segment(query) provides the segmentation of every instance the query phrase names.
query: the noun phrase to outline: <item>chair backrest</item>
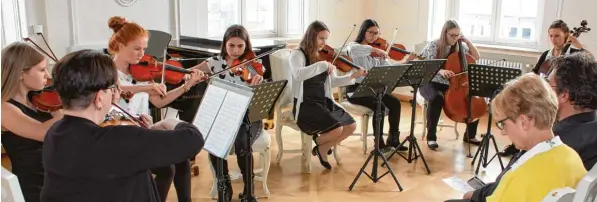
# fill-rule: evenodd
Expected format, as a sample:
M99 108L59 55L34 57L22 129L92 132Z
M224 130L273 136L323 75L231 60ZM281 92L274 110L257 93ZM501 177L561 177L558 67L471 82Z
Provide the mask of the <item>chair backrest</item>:
M270 63L272 76L272 80L275 81L284 80L288 80L287 84L279 99L278 104L280 106L285 106L293 103L292 86L292 77L290 68L290 64L289 60L292 49L281 49L270 55Z
M171 40L172 36L171 34L162 31L156 30L148 30L149 34L148 46L145 52L148 55L159 58L163 59L164 54Z
M1 181L1 187L2 191L1 196L2 196L1 201L4 202L25 202L20 186L17 176L12 173L3 167L2 166L1 176L2 180Z
M594 165L592 169L578 182L575 189L568 187L561 188L555 189L549 192L541 202L597 202L597 166Z
M590 202L594 202L597 198L597 167L595 164L590 171L581 179L577 185L576 190L576 192L574 196L574 202L583 202L587 201Z

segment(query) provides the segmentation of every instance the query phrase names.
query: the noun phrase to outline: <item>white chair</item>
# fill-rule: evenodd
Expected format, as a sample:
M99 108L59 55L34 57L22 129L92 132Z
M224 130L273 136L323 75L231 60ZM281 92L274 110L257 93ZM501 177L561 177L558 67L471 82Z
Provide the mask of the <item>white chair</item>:
M254 181L262 181L263 187L266 197L270 197L270 192L267 183L267 179L270 167L271 159L271 155L270 146L271 138L269 134L266 130L262 130L261 135L256 139L254 144L252 145L253 153L259 153L258 169L254 169L255 176ZM212 171L213 181L212 188L210 193L210 197L217 198L217 178L216 174L215 169L210 162L211 173ZM242 175L239 170L229 171L229 173L231 180L241 179ZM234 147L231 148L230 155L234 155Z
M568 187L561 188L555 189L548 193L542 201L543 202L597 202L597 166L594 165L590 171L578 182L575 189Z
M272 74L272 78L274 81L283 80L289 80L275 107L275 129L278 152L276 160L279 164L284 153L302 153L302 159L304 167L307 173L311 173L311 159L312 137L301 131L301 149L284 149L282 133L282 129L284 126L289 127L297 131L300 131L294 119L292 111L294 100L292 93L292 77L289 65L289 60L291 49L282 49L270 55L270 61ZM335 145L333 154L338 164L341 161L336 151L337 147Z
M416 124L422 124L423 128L422 137L420 138L424 141L427 130L427 114L428 102L420 93L420 91L417 91L416 98L418 106L419 104L422 108L422 112L423 116L422 121L416 122ZM444 122L440 119L438 123L438 128L439 126L440 131L445 127L449 127L453 128L456 136L456 141L459 137L459 134L457 126L458 122L454 122L454 125L444 124L441 123Z
M12 173L3 167L2 166L1 176L2 180L1 181L1 187L2 191L1 196L1 201L4 202L25 202L24 196L23 196L17 176Z
M346 87L338 87L338 95L340 104L352 115L360 116L361 118L360 124L361 128L361 133L356 133L352 135L361 136L361 140L363 145L363 152L366 154L368 150L367 147L367 137L374 135L368 133L368 126L369 120L373 115L374 112L370 109L364 106L350 103L349 101L344 99Z

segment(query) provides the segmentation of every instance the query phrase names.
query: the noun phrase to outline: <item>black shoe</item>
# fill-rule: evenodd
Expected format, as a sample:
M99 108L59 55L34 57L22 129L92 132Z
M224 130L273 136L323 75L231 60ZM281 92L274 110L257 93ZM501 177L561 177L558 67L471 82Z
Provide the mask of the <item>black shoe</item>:
M521 151L520 150L516 148L512 143L511 145L507 145L502 152L497 153L502 157L512 156L517 153Z
M226 188L225 196L227 199L227 201L231 201L233 195L233 191L231 183L231 180L229 175L224 175L224 181ZM221 199L218 199L218 202L222 202L225 200Z
M404 151L408 151L408 147L407 147L403 145L404 146L399 146L399 147L395 149L402 152Z
M470 138L472 139L463 139L463 142L479 146L481 143L480 141L474 138ZM465 136L466 138L466 135Z
M318 146L315 146L312 151L312 155L318 157L320 162L324 168L325 167L327 169L332 169L331 164L329 164L329 162L323 160L320 153L319 154Z
M428 139L427 143L428 147L433 150L436 150L439 146L436 141L429 141Z
M316 145L317 147L319 145L316 140L316 139L318 136L317 135L313 135L313 137L312 135L313 141ZM330 149L329 151L328 149L327 155L331 155L332 153L332 149Z
M254 184L255 183L252 183L253 185L249 191L249 187L247 186L247 182L244 182L244 190L243 192L239 194L239 200L242 202L257 202L254 192L255 187ZM247 193L250 192L253 197L251 198L247 198L248 196L243 193ZM254 178L255 176L254 173L251 180L254 182ZM243 180L245 179L243 176Z

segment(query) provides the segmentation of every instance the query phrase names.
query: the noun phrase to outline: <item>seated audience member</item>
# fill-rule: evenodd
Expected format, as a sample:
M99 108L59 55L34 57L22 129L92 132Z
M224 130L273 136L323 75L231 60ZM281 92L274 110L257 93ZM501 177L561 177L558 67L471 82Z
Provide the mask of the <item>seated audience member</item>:
M46 176L40 199L45 202L52 202L133 201L155 202L159 201L156 185L151 175L150 169L179 162L197 154L204 145L204 139L196 127L188 123L173 119L167 119L150 126L149 129L132 125L100 126L112 106L119 98L120 90L117 84L118 74L111 57L98 51L82 50L67 55L56 64L53 71L54 86L60 96L65 113L63 119L55 123L46 134L43 150L43 164L46 169ZM151 124L150 118L146 115L142 118L145 124Z
M564 57L558 58L553 62L554 70L549 76L549 82L552 88L556 93L558 101L558 120L553 127L553 131L555 135L559 136L563 143L569 146L579 154L586 170L590 170L597 162L597 130L597 92L597 62L591 54L586 51L581 51Z
M516 147L524 151L517 155L500 175L496 181L472 193L465 194L464 199L459 201L478 201L499 202L514 201L539 202L553 189L569 186L574 188L578 181L587 173L578 154L571 148L562 142L559 136L554 136L552 129L557 113L557 96L550 88L548 83L540 77L532 73L528 73L506 84L503 90L495 98L492 102L492 108L496 126L511 140Z

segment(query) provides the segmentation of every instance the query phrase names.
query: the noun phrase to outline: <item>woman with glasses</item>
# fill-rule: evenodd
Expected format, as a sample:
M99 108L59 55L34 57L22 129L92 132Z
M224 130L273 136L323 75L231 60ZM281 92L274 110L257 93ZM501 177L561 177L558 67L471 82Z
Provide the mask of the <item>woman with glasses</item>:
M348 43L342 54L351 57L355 64L367 70L377 66L393 64L400 64L408 62L416 57L414 53L409 55L408 57L404 57L402 61L394 61L390 60L386 51L370 46L381 36L380 28L377 22L372 19L368 19L362 22L359 32L355 41ZM399 148L399 138L400 134L399 127L401 108L400 100L394 96L386 94L382 100L382 109L389 109L388 117L389 119L389 128L387 142L379 141L379 148L385 153L389 153L396 149L400 151L408 151L407 147L403 146ZM346 91L346 95L347 99L350 103L365 106L375 112L377 106L374 97L352 97L352 95L359 85L363 80L365 76L357 77L354 85L347 86ZM377 115L373 115L372 123L375 123ZM383 134L383 124L381 125L379 134ZM381 124L384 123L385 116L382 116ZM378 132L374 126L374 133ZM377 138L374 143L378 143Z
M199 153L204 144L203 136L196 127L191 124L174 119L167 119L152 125L150 119L145 118L144 122L150 128L143 128L138 126L122 125L100 127L113 103L119 99L120 91L117 85L118 73L110 56L94 50L82 50L67 55L55 64L53 72L54 86L60 96L65 112L64 118L53 125L47 133L43 151L43 159L46 175L40 200L49 202L56 201L66 202L73 201L141 201L157 202L161 200L149 169L175 164Z
M427 101L429 103L426 116L428 125L427 126L427 144L430 149L435 150L440 146L437 143L437 127L443 106L444 102L444 94L449 87L449 79L456 74L450 70L440 69L436 76L432 80L430 83L422 84L420 91L421 94ZM463 42L464 52L470 54L477 61L480 57L479 52L472 42L471 42L461 34L461 31L459 26L455 20L447 20L444 25L441 32L440 38L429 42L423 50L421 56L428 59L446 59L451 53L458 52L458 43ZM478 120L467 124L467 129L463 141L472 144L479 145L481 142L475 139L478 124Z

